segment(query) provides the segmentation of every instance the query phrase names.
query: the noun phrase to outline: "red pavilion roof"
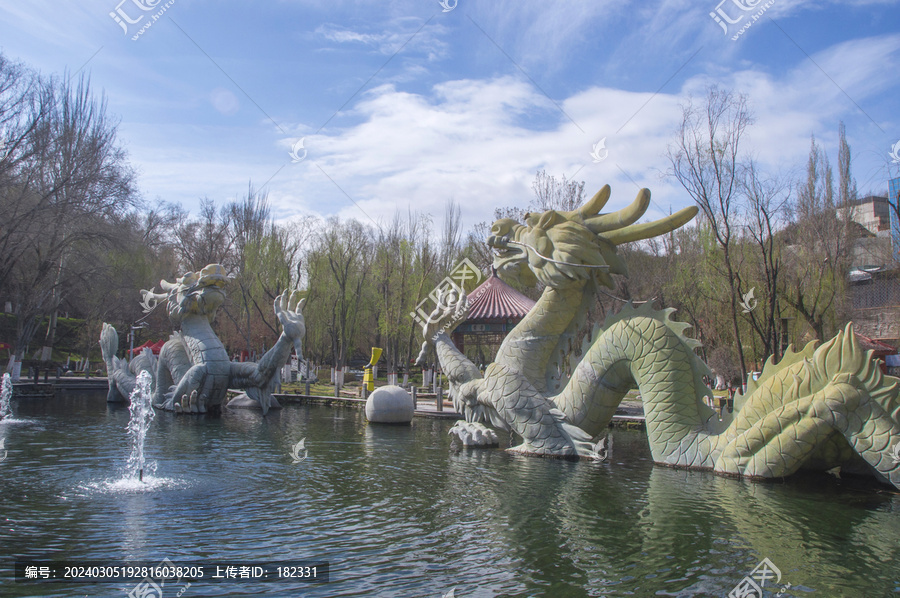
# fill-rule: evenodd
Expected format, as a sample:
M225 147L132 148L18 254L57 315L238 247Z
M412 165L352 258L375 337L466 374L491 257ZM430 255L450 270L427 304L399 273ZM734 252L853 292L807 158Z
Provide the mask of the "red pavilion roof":
M144 348L150 348L154 355L159 355L162 348L166 341L161 339L161 340L154 342L148 341L138 347L134 347L133 351L133 355L138 355L142 352Z
M470 308L467 321L498 319L522 319L536 303L504 282L493 271L491 276L468 295Z
M897 352L893 347L879 341L857 333L855 333L856 337L861 349L865 351L872 350L877 353L886 354L892 354Z

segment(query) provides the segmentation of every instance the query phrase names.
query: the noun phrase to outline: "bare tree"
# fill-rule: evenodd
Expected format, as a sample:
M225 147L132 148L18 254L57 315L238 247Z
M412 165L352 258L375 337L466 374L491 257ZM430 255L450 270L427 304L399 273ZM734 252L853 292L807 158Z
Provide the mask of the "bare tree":
M798 186L793 212L793 221L786 235L789 246L789 259L784 260L790 276L785 277L782 297L811 328L817 339L824 339L835 328L842 315L853 236L849 210L836 210L833 172L826 154L812 138L805 182ZM853 184L844 179L849 170L843 170L839 188L852 188Z
M440 247L440 267L442 271L449 272L453 267L460 253L461 231L461 210L459 204L451 198L445 203L445 214Z
M855 179L851 176L851 150L846 138L846 127L842 120L839 125L839 130L838 179L839 187L838 206L849 210L857 197L857 187Z
M542 170L536 173L532 186L535 196L530 205L534 210L539 211L555 210L560 211L571 211L579 208L584 202L584 182L568 181L565 176L558 179Z
M198 270L209 264L218 263L229 267L228 261L233 251L235 241L232 218L233 215L228 205L218 208L214 202L208 198L202 198L200 202L199 217L190 220L184 212L176 228L176 238L177 248L183 269Z
M749 160L741 183L741 192L746 203L747 232L755 255L749 260L756 271L755 278L762 281L762 292L759 300L760 310L751 309L745 314L752 328L761 341L763 356L778 355L780 349L778 324L781 314L779 296L782 271L782 247L776 235L785 223L791 186L781 177L765 177L759 170L755 161Z
M272 333L277 333L277 326L269 306L279 292L289 284L291 273L290 264L286 264L276 255L280 239L272 220L267 194L258 192L249 183L247 194L240 200L229 203L222 210L231 226L231 247L223 262L234 276L239 293L226 307L224 311L234 324L244 341L245 348L249 353L253 348L254 322L259 322ZM272 274L274 285L282 288L271 288L263 278L263 274ZM273 265L275 272L265 272Z
M0 206L5 216L0 232L0 250L5 258L0 263L0 287L13 304L17 322L16 357L21 360L42 316L52 317L43 354L47 358L53 341L55 313L62 299L72 255L80 244L106 245L114 240L116 231L104 225L134 206L137 198L133 173L117 140L117 125L107 114L105 100L94 98L87 78L41 78L0 57L0 139L5 143L0 155Z
M740 338L738 305L742 290L739 268L733 250L738 230L735 220L738 214L738 200L742 170L740 151L741 141L748 126L753 122L746 96L713 86L709 88L703 105L697 106L690 99L683 107L683 117L674 143L668 147L667 156L671 166L667 174L674 176L699 206L722 253L723 276L727 278L730 314L742 379L746 379L747 368Z

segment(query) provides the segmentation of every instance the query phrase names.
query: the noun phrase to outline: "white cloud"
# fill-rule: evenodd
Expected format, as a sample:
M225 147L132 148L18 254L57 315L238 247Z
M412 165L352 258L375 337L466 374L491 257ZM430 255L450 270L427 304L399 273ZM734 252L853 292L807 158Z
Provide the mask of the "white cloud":
M101 0L93 0L75 3L62 3L49 0L36 0L26 3L18 2L14 0L0 0L0 9L3 13L3 19L10 28L10 34L25 33L30 37L40 39L42 43L66 49L70 52L75 48L90 46L96 47L97 33L105 30L112 31L120 31L108 14L115 8L117 1Z
M600 36L608 35L607 27L610 20L629 11L629 2L586 2L582 0L557 0L550 2L539 0L493 0L495 1L470 4L464 10L480 28L527 70L537 66L547 70L553 70L565 64L573 53L587 46L595 47ZM618 43L612 38L611 44Z
M448 44L441 38L448 32L441 23L431 23L423 24L422 19L412 17L396 18L388 22L370 25L370 31L362 31L351 29L332 23L321 24L315 30L315 34L328 41L338 44L362 45L371 47L381 54L389 56L401 52L405 54L423 52L429 61L438 60L446 55Z
M728 41L707 14L716 3L664 0L651 4L633 2L531 1L465 2L445 16L436 0L431 8L411 2L340 2L349 15L335 17L329 3L303 1L329 14L327 24L307 21L288 57L309 60L326 72L302 88L286 86L282 77L255 97L293 136L272 145L273 127L171 26L136 44L123 41L104 0L92 0L89 10L70 8L44 25L40 11L17 9L18 4L0 0L18 26L46 39L66 30L70 21L100 29L120 45L108 45L90 65L103 74L114 111L127 113L123 126L148 196L189 201L204 195L223 201L243 191L249 178L258 186L278 171L269 186L273 203L280 214L311 212L365 218L345 195L344 191L376 219L390 216L395 209L426 211L439 218L448 197L461 203L466 224L491 219L494 207L530 202L532 177L539 169L585 181L588 194L607 182L614 188L610 210L628 203L640 185L652 189L656 213L688 204L686 193L658 175L668 167L663 155L680 118L680 104L689 92L700 97L709 82L748 92L757 117L747 145L770 168L804 164L811 134L824 143L833 143L838 120L864 116L841 90L799 52L785 71L783 58L748 56L737 71L726 54L743 46ZM896 82L884 73L896 72L900 36L891 35L844 42L812 55L816 62L852 99L874 116L888 111L869 110L871 98L885 99ZM340 88L335 104L344 101L405 42L404 50L319 134L311 134L336 106L308 108L324 89ZM468 14L560 103L565 115L472 27ZM716 40L660 94L652 93L701 43ZM820 9L810 2L776 0L771 15L789 16ZM229 52L208 42L205 48L243 85L253 79L219 58ZM301 135L310 154L303 163L291 164L287 151ZM190 4L177 5L186 24L209 23L209 15L192 12ZM590 155L592 145L605 136L610 157L596 165ZM168 36L192 52L184 57L163 51ZM247 54L260 70L276 71L271 60ZM316 122L290 127L282 115ZM284 77L293 76L290 61L278 62ZM615 83L598 75L606 69L617 71ZM706 72L681 84L685 72ZM438 15L413 37L433 10ZM67 35L85 37L75 26ZM596 69L583 75L580 65Z
M580 131L527 81L513 77L455 80L435 85L427 95L415 94L384 85L367 92L351 111L357 123L332 134L307 137L308 161L298 169L286 169L272 182L272 202L297 209L298 198L305 209L367 220L325 176L323 170L375 220L391 217L395 210L413 209L442 215L444 202L451 197L461 204L465 224L491 219L494 207L527 204L532 196L530 185L536 171L545 169L551 174L584 180L589 194L608 182L614 190L609 209L621 207L633 198L637 185L652 189L654 201L649 217L688 205L687 195L670 180L659 178L669 165L663 156L682 115L680 105L689 93L701 99L710 82L747 93L758 119L747 138L746 149L773 171L789 165L803 168L811 134L830 140L836 133L838 119L857 109L820 71L805 61L780 78L752 68L715 79L701 75L686 82L678 94L639 93L593 86L562 101L562 108L585 132ZM849 79L861 103L888 83L865 83L877 77L886 57L900 53L897 35L846 42L813 57L837 80ZM594 142L606 136L609 158L595 165L589 153ZM302 197L314 197L324 201L303 203ZM283 140L285 152L294 140Z
M655 187L655 174L648 166L662 167L659 159L676 107L672 98L660 97L645 117L616 137L612 134L648 96L595 87L566 101L563 108L586 128L609 135L610 159L594 165L589 152L598 137L583 134L529 83L510 77L489 80L459 80L436 85L429 97L403 92L386 85L369 92L353 111L363 121L332 136L319 135L306 138L310 155L303 168L283 173L294 178L290 183L280 177L273 184L271 198L275 204L296 200L296 194L279 193L284 187L308 189L307 196L330 196L342 204L341 215L366 219L321 173L326 172L374 219L390 217L396 209L413 209L441 215L445 201L451 197L461 204L466 224L491 219L493 208L508 205L526 205L531 199L530 185L536 171L545 169L558 176L565 174L589 181L588 188L597 188L609 181L615 190L611 207L627 204L637 190L627 177L631 175L639 184ZM548 130L537 130L526 123L536 117L556 124Z

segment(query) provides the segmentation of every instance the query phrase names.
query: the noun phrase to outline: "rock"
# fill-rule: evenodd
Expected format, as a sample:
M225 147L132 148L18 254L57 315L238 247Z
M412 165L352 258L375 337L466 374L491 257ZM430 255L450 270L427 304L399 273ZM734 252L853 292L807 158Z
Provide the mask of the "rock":
M366 401L365 410L367 421L375 423L390 423L407 424L411 422L414 414L414 406L410 393L398 386L389 385L377 388L373 391Z
M227 408L232 409L261 409L260 403L246 394L248 393L240 393L230 400L226 405ZM269 408L272 409L280 409L282 407L274 397L272 397L272 403Z

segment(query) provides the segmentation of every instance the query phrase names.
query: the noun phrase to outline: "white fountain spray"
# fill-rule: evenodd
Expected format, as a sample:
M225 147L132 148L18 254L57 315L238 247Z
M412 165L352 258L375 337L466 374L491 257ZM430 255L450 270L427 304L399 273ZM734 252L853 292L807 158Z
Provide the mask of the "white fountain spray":
M136 476L139 481L143 481L143 476L145 468L151 473L155 470L156 462L145 462L144 453L144 443L147 431L155 415L151 402L151 387L152 379L150 373L145 370L138 375L135 387L130 396L130 408L131 418L127 428L128 433L132 441L132 450L127 462L127 474L132 480Z
M0 387L0 420L12 416L12 413L10 405L10 399L12 395L13 389L9 373L4 373L2 379L2 387Z

